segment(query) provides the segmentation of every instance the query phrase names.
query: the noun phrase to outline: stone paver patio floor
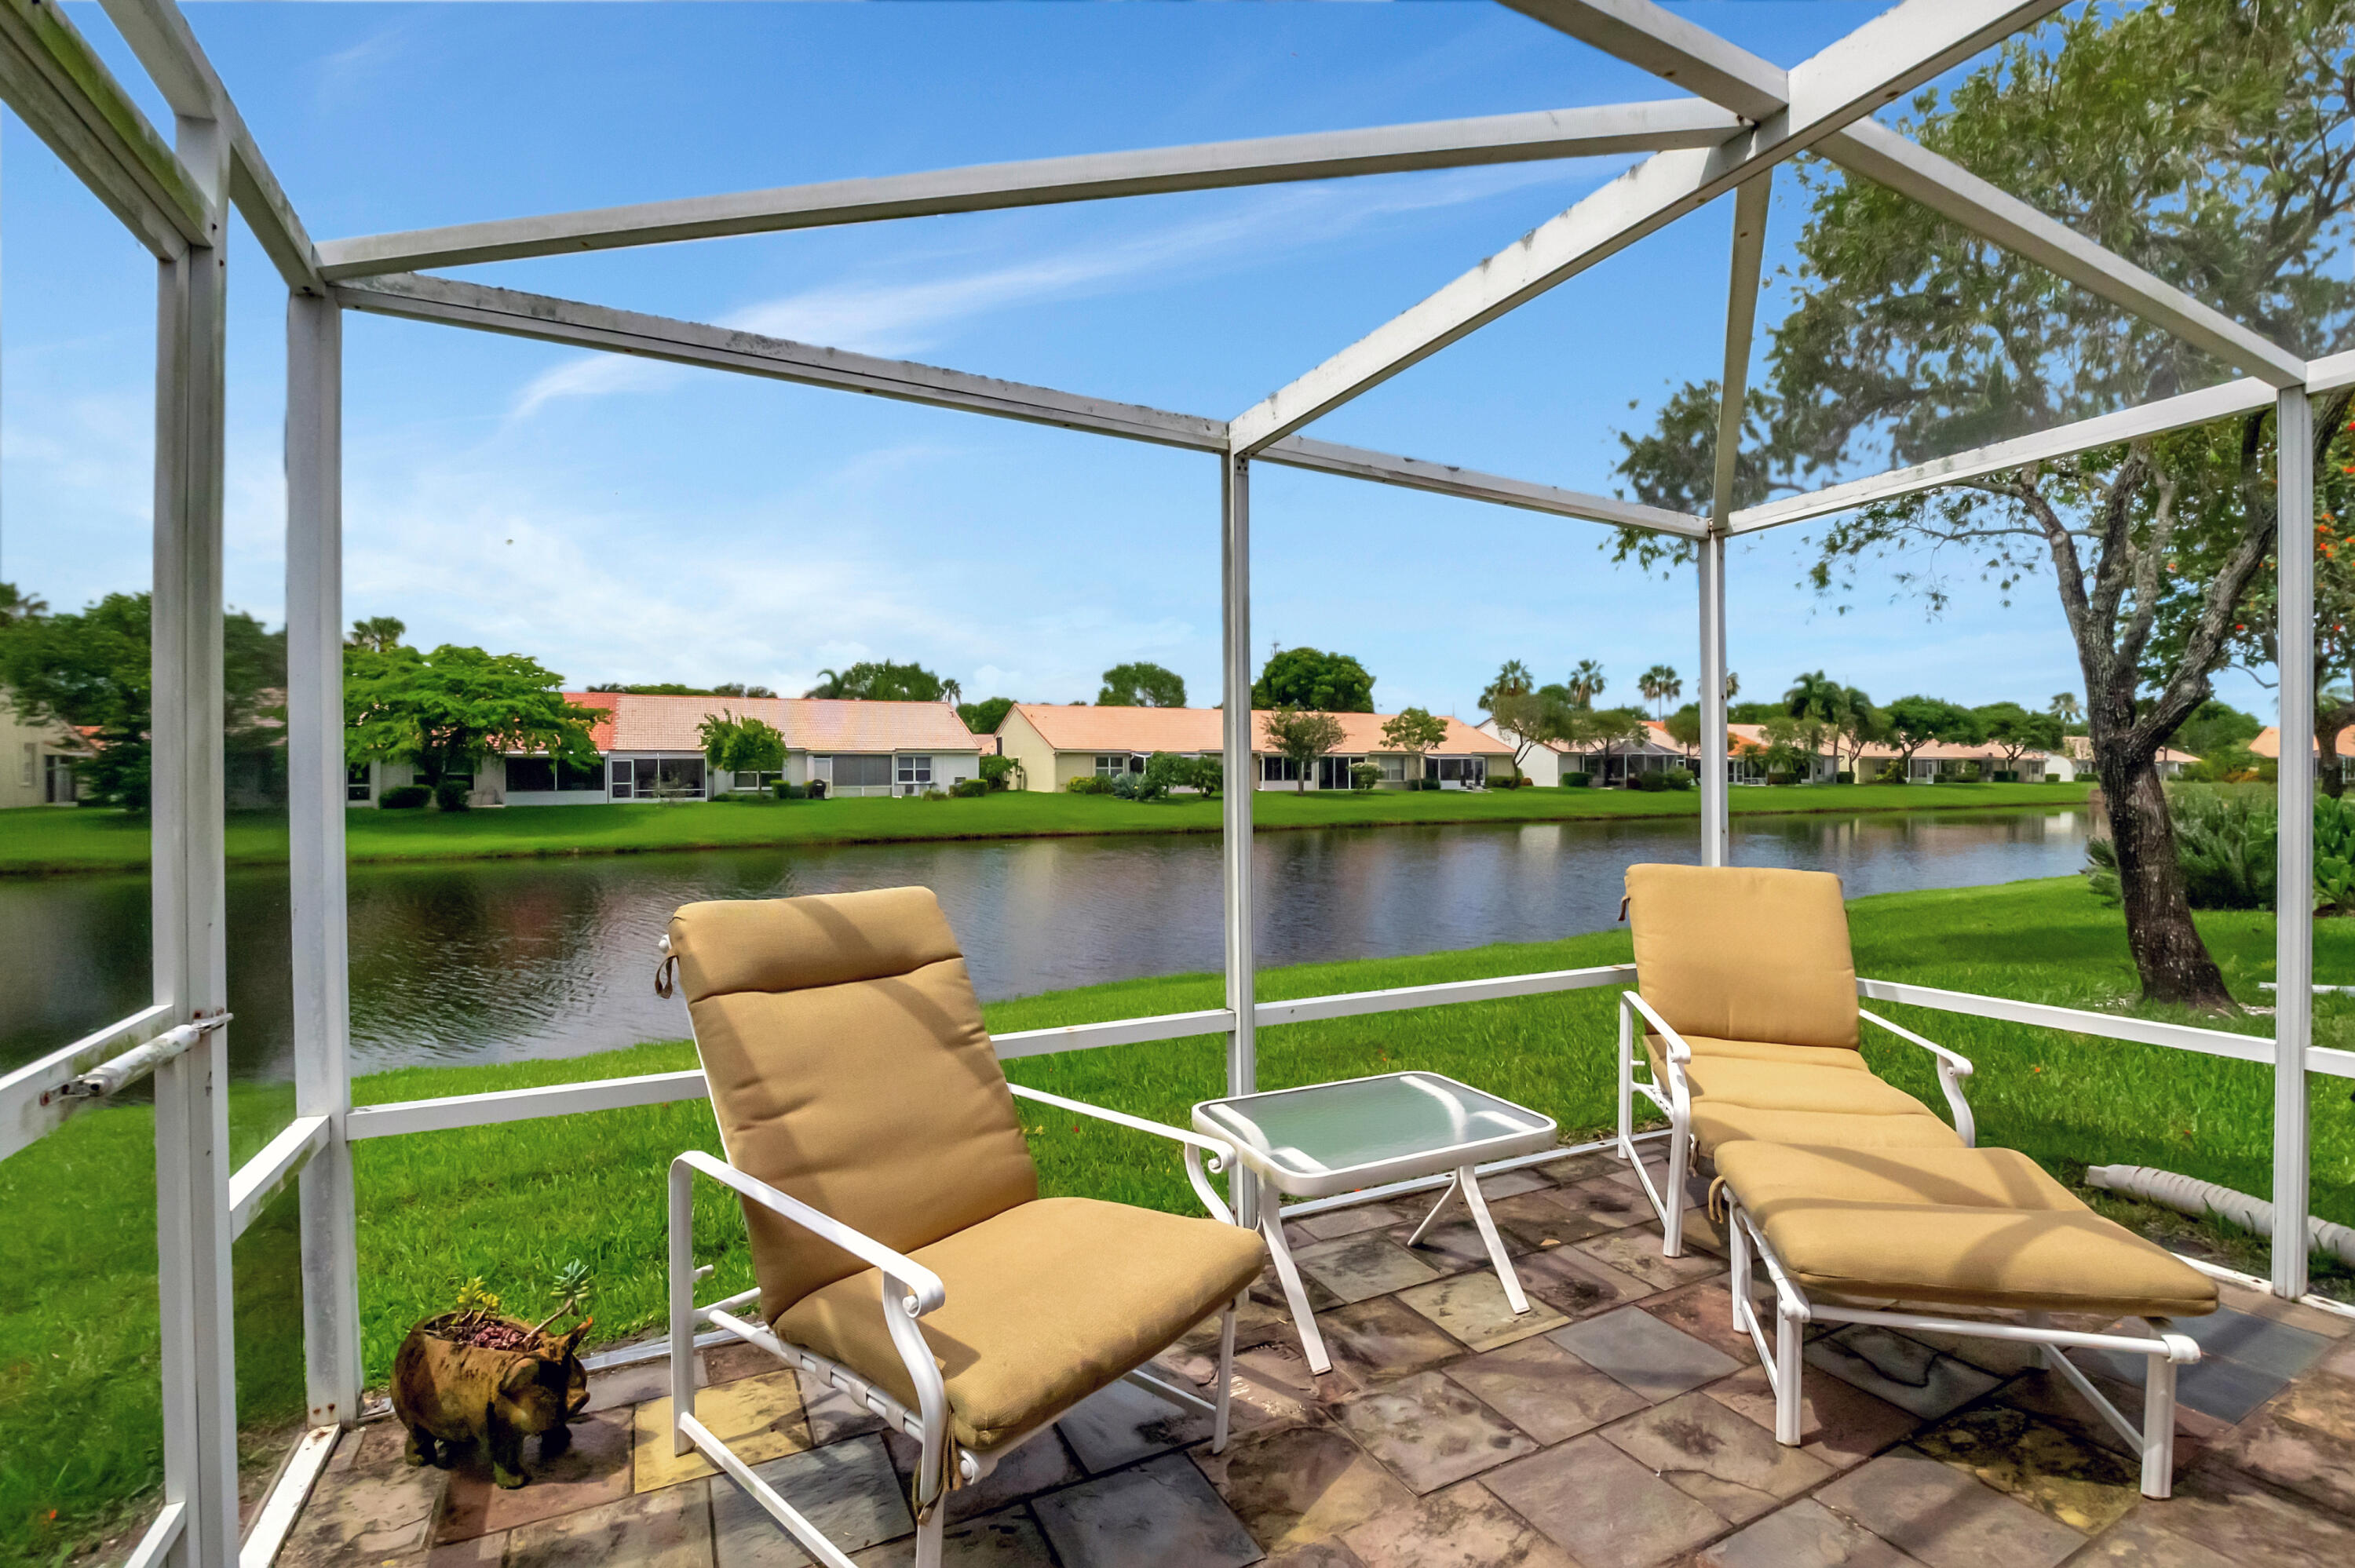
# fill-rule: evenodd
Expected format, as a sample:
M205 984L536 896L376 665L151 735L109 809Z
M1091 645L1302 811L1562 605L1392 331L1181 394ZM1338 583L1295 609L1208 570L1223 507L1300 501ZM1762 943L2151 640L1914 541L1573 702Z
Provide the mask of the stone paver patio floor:
M1262 1561L1286 1568L1767 1568L2150 1564L2157 1568L2355 1564L2355 1320L2227 1287L2227 1310L2193 1327L2211 1358L2182 1376L2176 1497L2162 1503L2138 1498L2136 1461L2078 1395L2013 1345L1852 1327L1816 1335L1809 1348L1805 1445L1778 1447L1762 1371L1729 1318L1724 1277L1701 1215L1694 1257L1665 1261L1623 1162L1589 1153L1487 1185L1533 1308L1513 1318L1468 1224L1445 1228L1408 1250L1415 1207L1399 1201L1308 1218L1294 1234L1336 1370L1310 1377L1271 1280L1262 1283L1241 1324L1232 1443L1210 1455L1207 1425L1126 1384L1096 1396L951 1504L948 1563L1010 1568L1217 1568ZM599 1374L570 1451L512 1492L493 1489L477 1456L450 1472L405 1466L400 1428L383 1421L345 1436L280 1559L289 1568L767 1568L808 1561L731 1483L669 1453L666 1367L655 1362ZM810 1400L793 1374L746 1346L705 1352L698 1414L864 1566L912 1558L905 1477L914 1447L837 1394ZM1198 1386L1213 1377L1213 1325L1163 1361ZM2081 1362L2135 1414L2140 1363Z

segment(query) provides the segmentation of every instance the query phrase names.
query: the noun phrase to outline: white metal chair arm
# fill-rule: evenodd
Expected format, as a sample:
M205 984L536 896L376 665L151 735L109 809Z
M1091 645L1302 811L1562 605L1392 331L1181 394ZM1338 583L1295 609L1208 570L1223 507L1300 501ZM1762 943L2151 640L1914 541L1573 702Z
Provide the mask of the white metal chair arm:
M1691 1059L1690 1048L1675 1029L1665 1022L1652 1006L1636 991L1621 991L1623 1005L1631 1006L1641 1013L1667 1043L1669 1060L1678 1064L1689 1063Z
M1976 1145L1975 1118L1962 1091L1962 1082L1972 1075L1975 1069L1969 1059L1859 1006L1859 1015L1891 1033L1932 1054L1935 1059L1937 1075L1959 1136L1966 1145Z
M675 1157L674 1171L684 1166L728 1187L878 1269L907 1294L909 1314L920 1317L942 1306L945 1298L945 1287L935 1273L872 1238L705 1152L690 1150Z
M1208 1170L1211 1172L1227 1171L1235 1152L1229 1144L1197 1133L1009 1082L1007 1087L1017 1097L1116 1125L1166 1138L1185 1146L1185 1159L1189 1182L1212 1216L1227 1224L1238 1223L1232 1212L1210 1184L1203 1168L1202 1154L1209 1153Z

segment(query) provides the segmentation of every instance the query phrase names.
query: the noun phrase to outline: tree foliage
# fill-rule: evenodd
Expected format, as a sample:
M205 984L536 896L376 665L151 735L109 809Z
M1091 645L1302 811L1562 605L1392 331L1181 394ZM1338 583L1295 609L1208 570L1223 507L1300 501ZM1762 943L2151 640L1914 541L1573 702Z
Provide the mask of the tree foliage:
M1133 662L1116 665L1103 672L1101 688L1096 700L1097 705L1166 707L1175 708L1187 706L1187 688L1182 677L1163 666L1146 662Z
M1296 782L1300 791L1304 793L1309 765L1341 743L1347 732L1339 720L1328 713L1304 710L1289 705L1279 705L1262 715L1263 731L1269 748L1295 764L1300 776Z
M406 630L405 623L397 618L389 616L378 616L356 620L346 639L346 646L367 649L380 652L400 645Z
M1982 705L1972 711L1985 739L2002 752L2007 769L2016 770L2021 757L2030 750L2051 754L2060 750L2064 738L2061 721L2050 713L2031 713L2019 704L2007 701Z
M1447 736L1445 722L1422 707L1409 706L1384 722L1380 731L1386 748L1419 757L1442 744Z
M2355 190L2355 11L2339 0L2178 0L2168 5L2077 8L2010 42L1947 95L1918 94L1905 130L1931 149L2306 358L2341 350L2355 337L2355 283L2344 264ZM1880 560L1934 609L1959 572L1982 576L2007 598L2030 578L2050 578L2080 654L2089 736L2115 829L2128 934L2147 997L2226 1009L2232 1004L2184 902L2155 756L2203 700L2275 536L2272 414L2264 412L1964 482L1845 514L1813 536L1809 581L1829 594L1852 587L1861 564ZM1748 399L1734 505L1854 467L1913 463L2223 380L2233 374L2168 334L1926 212L1895 192L1803 158L1792 171L1808 214L1786 284L1792 310L1772 334L1767 374ZM1710 508L1717 389L1690 384L1671 396L1648 431L1626 438L1621 471L1641 500L1700 513ZM2327 474L2349 397L2339 393L2317 405L2314 462ZM1651 564L1690 546L1624 535L1619 555Z
M1918 694L1899 698L1882 709L1887 742L1899 752L1901 761L1909 767L1915 754L1923 747L1936 742L1968 746L1986 738L1978 720L1972 710L1954 703Z
M698 726L698 736L709 763L715 770L739 772L781 772L785 768L788 746L783 732L754 715L740 718L725 708L719 714L707 715Z
M821 670L819 683L803 694L805 697L856 700L931 702L950 700L954 684L913 662L903 663L887 661L857 662L841 671Z
M969 731L976 735L990 735L996 732L1015 703L1015 698L995 696L976 702L957 704L957 713Z
M429 787L438 786L447 775L470 773L486 754L515 752L541 754L584 768L599 764L590 727L603 715L600 710L570 704L560 691L560 676L521 654L492 655L477 648L444 644L427 653L402 645L385 651L347 648L345 660L346 754L354 761L375 760L412 763Z
M1284 649L1273 653L1252 687L1252 700L1255 708L1292 707L1322 713L1374 712L1372 692L1375 679L1356 658L1337 652L1328 653L1311 647Z

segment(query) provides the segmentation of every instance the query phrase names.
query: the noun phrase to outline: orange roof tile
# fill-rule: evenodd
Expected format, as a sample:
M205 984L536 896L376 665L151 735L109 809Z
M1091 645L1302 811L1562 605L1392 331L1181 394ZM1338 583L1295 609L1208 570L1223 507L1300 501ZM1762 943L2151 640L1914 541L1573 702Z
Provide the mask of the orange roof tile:
M705 718L723 713L762 719L783 732L789 748L820 754L923 750L952 752L985 749L983 741L969 731L949 704L851 700L757 698L615 693L565 693L570 702L603 710L606 715L591 726L592 742L602 752L694 752L702 749L698 729Z
M1222 747L1221 712L1218 709L1134 707L1018 704L1010 712L1020 712L1053 749L1062 752L1216 752ZM1380 728L1394 715L1343 713L1331 715L1342 723L1345 736L1334 753L1350 755L1396 750L1382 740ZM1511 747L1449 716L1444 720L1447 735L1433 751L1447 755L1510 755ZM1263 724L1267 710L1254 710L1254 750L1267 751Z

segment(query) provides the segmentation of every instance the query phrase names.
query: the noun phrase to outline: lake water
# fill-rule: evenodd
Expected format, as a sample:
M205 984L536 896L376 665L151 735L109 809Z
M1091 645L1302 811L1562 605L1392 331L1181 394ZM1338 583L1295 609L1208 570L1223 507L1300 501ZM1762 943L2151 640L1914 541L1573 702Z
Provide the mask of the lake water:
M914 884L936 890L964 945L983 996L998 998L1152 974L1215 970L1221 961L1220 842L1212 834L817 847L352 869L349 880L354 1068L559 1056L687 1033L684 1004L653 995L654 942L678 904L699 899L763 897ZM1263 965L1416 953L1602 930L1614 923L1625 864L1697 859L1697 829L1688 821L1271 832L1255 843L1259 952ZM0 1071L140 1008L148 1000L147 887L142 877L0 879ZM1835 871L1852 895L2070 874L2083 863L2084 813L2068 810L1737 818L1735 863ZM290 1075L287 874L281 870L235 872L228 885L233 1060L241 1078Z

